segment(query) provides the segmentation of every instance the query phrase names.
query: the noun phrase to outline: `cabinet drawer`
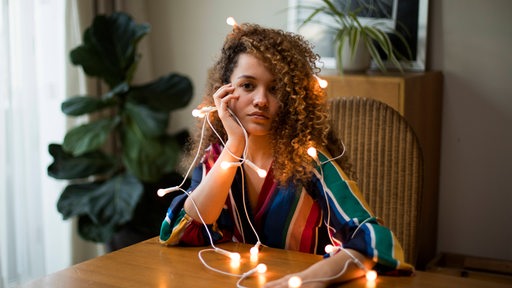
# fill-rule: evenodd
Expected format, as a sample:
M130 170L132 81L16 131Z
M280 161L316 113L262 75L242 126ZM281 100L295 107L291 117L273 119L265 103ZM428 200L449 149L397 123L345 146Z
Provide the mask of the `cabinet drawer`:
M403 115L403 109L401 95L401 85L399 81L379 81L379 79L372 79L356 77L353 78L349 77L344 78L328 77L326 79L329 84L327 91L328 97L341 97L356 96L376 99L385 103L392 107Z

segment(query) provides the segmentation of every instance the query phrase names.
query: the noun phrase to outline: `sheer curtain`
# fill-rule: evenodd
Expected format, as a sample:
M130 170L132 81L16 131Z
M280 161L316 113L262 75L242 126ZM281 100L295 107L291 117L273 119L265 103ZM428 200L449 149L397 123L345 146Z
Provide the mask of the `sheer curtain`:
M66 127L66 121L60 110L60 104L65 97L65 67L66 57L64 37L65 33L65 0L0 0L0 168L0 264L1 278L0 287L12 287L30 280L61 269L71 264L70 222L63 221L55 206L57 199L65 184L47 177L46 168L52 161L47 149L49 143L62 140Z
M87 242L78 237L74 221L64 221L56 208L57 199L67 183L47 177L46 168L53 161L47 150L49 143L61 143L67 128L76 125L70 121L84 121L88 119L66 119L60 109L60 104L66 97L89 94L98 88L98 83L86 79L81 69L70 65L68 57L69 51L81 43L84 28L90 25L95 14L124 10L131 11L138 21L145 20L145 2L128 0L0 0L0 233L0 288L13 287L26 282L104 253L103 245ZM147 43L140 43L146 58L141 65L142 74L138 78L151 77Z

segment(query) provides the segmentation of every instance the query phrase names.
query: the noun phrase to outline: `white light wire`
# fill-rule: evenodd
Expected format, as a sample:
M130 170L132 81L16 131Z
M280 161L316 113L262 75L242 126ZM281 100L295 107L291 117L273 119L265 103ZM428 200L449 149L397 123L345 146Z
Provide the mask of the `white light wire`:
M245 193L244 189L245 183L244 178L245 178L243 169L241 169L242 193L242 198L244 210L245 214L249 224L255 235L257 239L257 241L256 245L261 244L261 242L259 236L254 227L251 220L250 221L249 215L247 209Z
M212 130L217 136L225 148L233 157L242 161L241 164L245 161L245 157L247 154L247 146L248 136L244 127L234 113L230 109L229 111L243 130L246 143L243 154L244 157L239 157L235 155L225 146L225 144L209 120L209 113L210 113L216 110L211 110L206 113L203 121L200 140L194 159L187 171L181 184L175 187L167 188L169 189L180 190L186 194L191 201L201 222L204 226L210 241L210 244L213 249L203 249L198 252L198 257L204 266L211 270L225 275L237 277L241 277L236 286L240 286L239 283L244 279L249 276L247 273L239 274L230 273L213 267L207 264L201 255L205 252L211 251L216 252L220 250L226 251L215 246L212 236L194 200L189 192L181 188L191 171L199 156L205 130L206 123L208 123ZM251 227L257 238L257 244L261 244L259 237L252 223L249 218L245 200L245 191L242 190L243 199L243 204L246 216ZM242 189L244 186L244 179L243 169L241 169L242 173Z
M321 165L325 164L329 162L331 162L338 159L339 158L340 158L345 154L346 148L344 142L340 140L341 144L343 148L342 152L337 156L336 157L330 158L320 163Z
M212 130L217 136L219 140L231 155L236 158L241 160L241 164L247 161L248 145L248 134L245 128L241 122L231 109L228 110L237 123L241 128L244 134L245 141L245 145L242 157L238 157L233 154L226 146L224 142L209 120L207 120L209 125ZM241 177L242 185L241 183L242 191L242 196L244 211L249 224L254 234L257 239L257 245L262 244L260 240L259 236L250 219L247 209L245 194L244 170L240 169L241 173ZM241 232L243 235L242 225L240 225ZM245 242L245 236L243 236L244 240ZM240 221L241 224L241 220Z
M228 108L229 113L231 114L236 121L239 126L243 128L242 129L246 143L242 155L242 157L237 156L228 149L224 141L215 129L210 121L209 116L208 118L209 113L209 111L205 118L207 122L214 133L225 148L231 156L243 162L246 157L247 153L247 142L248 136L246 131L242 124L233 112Z
M335 240L331 234L331 228L334 232L337 230L330 226L330 213L331 215L330 209L329 198L327 194L327 186L324 180L324 174L322 165L333 160L334 158L326 160L327 161L322 162L321 163L318 157L318 156L312 158L318 163L320 172L320 177L319 179L322 185L324 197L326 202L327 214L327 221L323 221L326 226L328 231L328 235L330 240L333 245L336 245L339 241Z
M324 196L326 201L327 211L327 223L324 221L329 232L331 230L336 231L333 227L330 226L330 207L328 199L330 198L334 201L336 201L327 195L327 186L324 180L323 165L329 162L331 162L343 156L345 149L345 145L341 142L343 146L343 150L341 154L335 157L326 160L321 162L318 157L311 157L319 164L320 176L320 181L322 185L324 192ZM373 217L368 217L362 222L361 222L351 235L352 240L356 233L362 226L362 225L371 220L377 218ZM339 241L334 239L330 233L327 233L330 239L332 244L334 245Z
M355 257L352 253L342 247L336 245L339 241L333 238L330 232L331 230L336 231L333 227L330 226L330 210L329 197L334 201L336 201L327 195L327 186L324 179L323 165L329 162L331 162L343 156L345 150L345 146L342 141L343 149L341 154L333 158L330 158L324 161L320 162L318 156L312 158L319 164L320 176L320 181L322 185L323 190L327 208L327 222L325 221L323 222L327 225L329 239L330 239L335 248L339 249L348 255L352 259L344 263L346 264L340 272L333 276L321 278L317 278L308 280L302 282L302 284L307 283L316 282L327 281L335 279L339 277L345 273L349 263L353 262L361 269L366 272L369 270L362 264L360 260ZM352 233L351 240L355 235L355 234L363 224L375 217L369 217L359 224L355 231Z
M243 280L244 280L256 272L256 270L258 267L257 265L256 267L247 272L242 274L240 278L237 282L236 284L237 288L246 288L246 286L242 286L241 284Z
M177 189L185 191L184 190L180 188L183 186L187 179L193 167L195 167L195 164L198 158L200 153L200 149L202 145L206 123L204 120L202 126L201 131L201 135L200 140L196 154L192 162L183 178L183 180L180 185L177 186L164 189L165 190L176 191ZM206 117L208 116L207 114Z
M213 249L204 249L198 252L198 257L204 266L213 271L229 276L240 277L237 283L237 287L244 287L240 285L242 280L249 276L247 273L241 274L237 274L231 273L217 269L207 264L201 255L205 252L211 251L215 252L222 249L215 246L210 232L200 213L198 208L190 193L181 188L181 187L185 182L199 156L199 148L192 163L186 173L183 182L178 186L176 188L184 192L190 199L203 225L204 225ZM247 151L248 135L243 125L232 111L228 109L228 110L239 125L243 131L246 143L242 156L243 157L238 157L227 148L224 142L209 120L209 113L216 110L208 111L205 116L205 119L202 126L200 142L198 146L200 149L204 137L205 125L207 123L231 156L241 161L240 165L247 161ZM342 141L343 148L343 152L339 155L333 158L327 159L326 161L320 162L318 158L315 159L319 165L321 178L320 179L324 192L324 196L326 200L327 210L327 221L326 225L328 230L328 236L333 244L339 242L333 238L330 232L330 229L336 230L329 225L330 221L330 207L328 199L326 182L323 179L324 175L322 165L335 160L343 156L346 149ZM341 271L336 275L329 277L313 279L304 281L303 284L312 282L325 281L335 279L342 275L346 270L350 262L355 262L357 266L365 271L368 271L361 262L346 249L341 248L351 259L351 261L347 261ZM256 231L249 217L246 205L244 186L244 178L243 169L241 169L242 185L242 197L244 210L249 224L257 239L257 244L255 245L261 244L258 233ZM354 232L352 238L362 224L370 220L370 218L363 221Z
M191 164L185 175L182 183L176 187L179 191L180 190L185 193L191 201L196 211L201 222L204 226L210 241L209 240L210 244L213 249L207 249L199 251L198 256L201 262L208 268L214 271L232 276L239 276L241 275L236 275L216 269L210 266L205 263L204 259L202 259L202 251L215 251L222 248L215 247L212 236L205 222L200 213L199 209L194 200L189 192L181 188L188 176L199 156L202 143L204 137L204 133L206 125L206 119L205 119L202 126L201 132L201 136L197 151L192 163ZM208 117L209 112L207 112L206 118Z
M198 256L203 265L209 269L215 272L229 276L237 277L241 277L244 275L242 274L237 274L224 271L213 267L208 264L207 263L203 258L202 255L202 253L207 252L215 252L215 249L204 249L198 252Z
M198 257L201 263L207 268L215 272L229 276L238 277L241 279L244 279L249 276L247 272L242 274L237 274L224 271L213 267L208 264L204 259L202 255L205 252L218 252L219 249L228 253L232 253L225 250L221 248L215 246L210 232L207 225L203 219L195 202L191 196L190 198L190 193L181 188L179 189L188 195L201 221L205 228L208 235L210 241L210 245L211 245L213 249L203 249L198 252ZM238 283L242 281L240 280L237 283L237 287L239 287ZM254 268L249 271L253 271Z
M205 117L206 122L203 122L203 124L207 122L209 126L214 133L225 148L226 150L232 157L242 161L244 157L240 157L231 152L226 146L226 145L222 138L215 129L210 121L209 117L209 113L214 111L216 110L208 109L208 111ZM238 224L238 227L240 227L240 231L245 242L245 236L242 227L242 223L237 209L235 204L235 206L233 206L236 211L236 216ZM241 155L245 155L247 150L247 145L245 145L243 154ZM247 137L245 129L243 129L245 139L249 138ZM231 193L231 189L230 188L229 195L230 193L230 198L234 200ZM234 116L234 114L228 107L228 111ZM238 122L240 126L243 127L239 121L238 120L238 118L235 118ZM201 136L201 142L203 137L203 132Z

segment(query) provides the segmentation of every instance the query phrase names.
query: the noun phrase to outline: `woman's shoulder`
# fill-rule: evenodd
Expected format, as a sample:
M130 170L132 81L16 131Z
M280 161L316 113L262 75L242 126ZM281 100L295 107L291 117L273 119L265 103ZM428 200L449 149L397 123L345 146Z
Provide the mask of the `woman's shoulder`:
M219 144L215 143L208 145L204 151L203 158L202 156L201 163L206 164L212 166L216 162L220 155L223 149L223 146Z
M324 148L319 148L321 149L317 149L317 155L318 161L324 172L325 173L327 172L333 174L333 173L339 176L342 180L347 181L351 181L343 169L336 160L344 155L340 155L332 156L332 155L328 150Z

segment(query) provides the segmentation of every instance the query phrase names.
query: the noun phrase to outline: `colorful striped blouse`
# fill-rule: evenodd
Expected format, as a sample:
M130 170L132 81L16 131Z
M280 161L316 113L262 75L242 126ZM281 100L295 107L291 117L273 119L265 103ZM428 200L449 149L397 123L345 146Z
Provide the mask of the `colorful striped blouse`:
M207 227L214 242L234 241L254 244L259 239L262 244L267 246L318 254L324 254L324 248L328 243L356 250L370 258L378 264L374 267L380 272L396 271L408 273L413 271L413 267L403 261L403 250L392 232L378 222L363 198L355 182L349 180L339 166L334 161L328 161L327 154L318 152L320 162L310 182L302 186L291 183L285 186L278 185L274 180L272 170L268 171L259 195L258 201L253 212L247 201L248 195L243 195L242 179L243 173L239 167L236 174L224 207L217 221ZM163 221L160 234L160 243L167 245L189 245L197 246L210 244L210 239L203 224L194 220L184 212L183 206L187 196L183 194L174 198ZM193 172L191 185L188 191L192 193L214 164L222 149L220 146L210 146L200 164Z

